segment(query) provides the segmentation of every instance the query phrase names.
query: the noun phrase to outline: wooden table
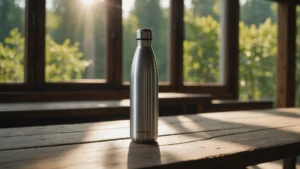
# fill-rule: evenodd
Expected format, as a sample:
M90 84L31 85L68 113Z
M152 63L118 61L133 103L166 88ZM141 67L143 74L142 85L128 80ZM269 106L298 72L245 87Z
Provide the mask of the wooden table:
M125 168L155 167L160 168L236 168L288 157L300 154L300 108L287 108L285 109L247 111L226 112L164 117L160 118L159 123L159 136L157 145L144 145L132 143L128 138L129 132L129 120L79 124L16 128L0 129L0 169L32 169L61 168L72 169Z

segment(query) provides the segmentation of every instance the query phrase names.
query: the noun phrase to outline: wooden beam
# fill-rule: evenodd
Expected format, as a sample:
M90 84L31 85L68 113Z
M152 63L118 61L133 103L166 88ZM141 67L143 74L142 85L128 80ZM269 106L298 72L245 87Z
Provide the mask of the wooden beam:
M278 3L278 46L277 69L277 88L276 107L293 107L295 104L295 73L296 67L295 63L296 33L296 8L295 1L290 1L286 2Z
M221 64L224 64L224 68L220 71L225 73L221 75L222 81L228 88L229 93L231 93L231 99L238 99L239 91L238 78L239 80L239 71L238 67L239 63L239 11L239 0L223 0L222 3L221 27L222 33L221 31L222 36L221 49Z
M249 101L231 100L213 100L211 104L206 105L206 107L204 107L204 112L211 112L224 111L224 112L228 111L247 110L269 109L273 108L273 101L271 100L265 100Z
M290 1L279 2L278 5L278 46L277 69L277 82L276 103L276 107L280 108L283 107L291 107L295 106L295 73L296 67L295 62L296 56L295 58L296 42L296 0L288 0ZM296 161L296 157L292 157L284 160L283 169L295 169Z
M35 89L39 85L45 83L45 0L26 0L26 25L25 30L26 28L25 39L25 60L24 58L25 64L25 82L30 85L31 89Z
M121 85L122 83L122 1L120 0L111 0L106 2L107 9L107 13L106 22L107 22L106 33L107 38L106 41L107 45L106 64L107 62L106 75L107 83L117 85Z
M171 3L171 21L170 42L170 46L171 44L170 51L170 74L171 72L170 77L171 85L174 89L175 91L180 89L183 85L183 50L184 30L184 23L183 19L184 15L184 1L182 0L177 0L175 1L170 1Z

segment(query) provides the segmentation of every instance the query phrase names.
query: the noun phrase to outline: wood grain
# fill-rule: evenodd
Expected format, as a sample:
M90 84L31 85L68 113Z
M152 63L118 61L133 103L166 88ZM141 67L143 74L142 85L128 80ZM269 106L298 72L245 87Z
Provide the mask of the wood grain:
M300 125L273 128L263 128L260 130L252 130L246 127L226 130L181 134L159 137L158 141L158 145L143 145L132 143L127 139L92 143L38 148L13 150L7 151L0 151L0 168L24 168L22 169L31 168L35 169L44 168L138 168L143 167L172 168L197 168L201 165L201 168L228 168L248 166L267 161L274 160L300 153Z
M50 126L26 128L0 129L0 150L36 147L53 146L71 144L87 143L101 141L107 141L121 139L129 139L129 121L125 120L123 121L85 124ZM184 116L180 116L161 118L159 122L159 135L162 136L191 133L243 128L249 128L252 130L260 130L266 128L275 128L296 125L300 125L299 117L300 113L300 109L283 109L277 112L267 111L258 111L234 113L228 115L220 113L204 114ZM283 112L287 114L287 116L282 116ZM277 123L269 123L272 121Z
M299 113L300 113L298 108L284 108L280 109L261 110L245 111L237 111L222 113L224 112L209 113L190 115L183 115L163 117L159 117L159 125L168 124L184 123L193 122L200 123L207 122L207 119L216 119L218 124L220 120L221 121L227 121L247 119L282 116L294 118L299 118ZM0 137L5 137L33 135L63 133L94 130L112 129L119 128L128 128L129 124L128 120L120 120L118 121L111 121L90 123L76 124L57 125L49 126L25 127L8 128L0 129Z

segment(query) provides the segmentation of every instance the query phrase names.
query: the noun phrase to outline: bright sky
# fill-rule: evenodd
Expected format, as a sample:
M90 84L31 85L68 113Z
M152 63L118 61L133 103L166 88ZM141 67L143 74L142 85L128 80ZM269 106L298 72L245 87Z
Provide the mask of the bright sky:
M127 12L128 15L129 10L133 8L135 0L123 0L123 8L122 6L125 16ZM164 8L169 7L169 1L171 0L160 0L161 2L161 6ZM46 6L47 8L51 8L52 6L52 0L46 0ZM20 1L19 5L22 7L26 6L25 5L25 0L24 1ZM243 5L248 0L240 0L240 4ZM191 0L185 0L185 5L186 5L190 4ZM85 0L81 0L83 1Z
M135 0L123 0L122 3L123 17L127 17L128 16L130 11L134 6ZM169 6L169 4L170 0L160 0L160 4L162 8L168 8ZM48 9L52 8L52 5L53 1L51 0L46 0L46 6ZM88 0L80 0L83 1L90 1ZM101 1L99 0L93 0L96 1ZM108 1L110 0L105 0ZM189 1L191 0L187 0Z
M135 0L123 0L122 3L123 17L126 18L128 17L130 11L134 6ZM168 8L170 5L170 0L160 0L160 4L162 8ZM46 6L48 9L52 8L52 2L54 1L50 0L46 0ZM190 8L191 6L191 0L184 0L184 3L187 8ZM247 0L240 0L240 4L243 5L245 4ZM83 1L104 1L102 0L80 0ZM108 1L110 0L105 0Z
M135 0L123 0L122 3L123 16L124 18L128 17L130 11L134 6ZM160 4L162 8L168 8L170 4L168 3L171 1L167 0L160 0Z

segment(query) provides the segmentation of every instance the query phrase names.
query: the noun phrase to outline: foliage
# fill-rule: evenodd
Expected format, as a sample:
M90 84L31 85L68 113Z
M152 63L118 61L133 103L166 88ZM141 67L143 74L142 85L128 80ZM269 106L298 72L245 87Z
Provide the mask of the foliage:
M50 81L54 82L61 81L69 81L73 79L81 79L83 73L85 69L89 64L89 62L82 59L82 54L79 50L79 43L71 44L69 39L65 39L65 40L62 44L58 44L54 41L52 39L49 35L46 38L46 56L47 54L46 61L46 81Z
M106 38L105 7L104 2L97 1L91 6L85 6L82 4L82 0L53 0L53 8L47 10L47 33L52 37L54 41L60 44L64 43L65 39L69 39L71 43L79 42L80 45L78 47L82 53L84 59L89 60L91 64L87 67L83 78L96 79L105 79L105 66L106 60L105 56L106 50L106 44L105 46Z
M81 78L83 73L85 69L88 64L88 62L82 59L82 53L78 50L79 43L71 44L69 39L67 39L61 44L57 44L50 36L46 36L46 47L46 80L51 81L61 81L70 80L76 78ZM0 43L0 81L9 82L24 82L24 39L18 29L12 29L9 36L6 38L4 43Z
M130 81L131 69L131 65L133 58L136 46L135 33L138 28L139 28L138 24L138 20L136 16L134 14L127 19L124 19L123 22L124 29L123 32L123 53L122 51L123 57L123 81Z
M245 99L274 98L275 94L275 74L276 68L277 40L277 32L276 25L271 23L271 19L267 19L266 21L258 26L253 24L249 26L245 25L242 21L240 24L239 46L240 52L240 64L239 68L240 78L240 89L241 93L240 98Z
M241 20L247 25L251 25L253 24L258 25L264 22L269 17L272 23L276 22L276 6L274 2L262 0L247 0L245 4L242 7L240 14Z
M209 15L213 17L214 19L219 20L220 14L220 0L193 0L191 1L192 7L192 12L194 16L204 17Z
M123 40L123 81L129 81L130 77L130 69L132 60L136 46L136 39L135 41L136 33L137 28L149 28L153 30L153 38L152 45L156 56L157 64L159 75L159 81L168 81L169 57L169 23L168 25L169 20L168 18L169 10L160 7L160 0L136 0L134 7L130 13L128 18L123 18L123 27L124 31ZM152 12L155 16L149 14L148 10Z
M24 22L25 14L25 9L21 8L18 4L19 4L21 0L0 0L0 42L3 42L4 40L9 34L12 29L17 27L21 33L22 34L24 33L25 21Z
M6 38L5 37L4 43L0 43L0 81L3 82L23 82L24 80L24 55L23 57L24 51L24 37L22 37L18 29L14 29L10 31L10 36Z
M201 17L193 16L187 13L185 16L186 35L184 43L184 80L188 82L218 82L220 77L219 58L220 48L219 43L220 35L219 30L220 24L210 16L205 17Z

